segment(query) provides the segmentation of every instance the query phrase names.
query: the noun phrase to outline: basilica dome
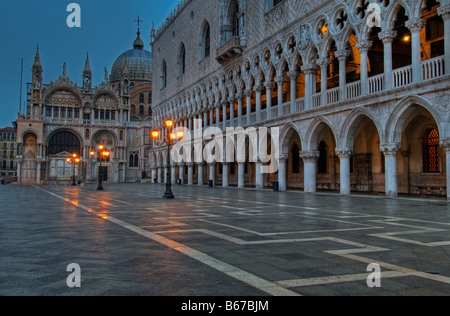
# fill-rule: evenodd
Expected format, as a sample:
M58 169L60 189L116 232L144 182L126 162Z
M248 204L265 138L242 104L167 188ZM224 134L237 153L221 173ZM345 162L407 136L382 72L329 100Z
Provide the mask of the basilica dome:
M120 55L116 60L113 65L111 72L110 78L110 82L120 82L124 72L128 72L127 78L131 81L143 81L152 82L152 54L148 51L144 50L144 44L140 37L140 32L138 31L138 35L136 39L133 44L133 49L127 51Z

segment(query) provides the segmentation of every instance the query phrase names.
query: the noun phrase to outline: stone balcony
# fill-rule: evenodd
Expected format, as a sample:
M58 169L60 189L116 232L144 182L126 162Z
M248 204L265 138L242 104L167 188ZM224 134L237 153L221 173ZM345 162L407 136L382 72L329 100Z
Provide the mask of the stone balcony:
M235 57L241 54L243 50L241 45L240 44L240 38L238 37L233 37L225 43L216 50L216 58L218 62L222 64Z

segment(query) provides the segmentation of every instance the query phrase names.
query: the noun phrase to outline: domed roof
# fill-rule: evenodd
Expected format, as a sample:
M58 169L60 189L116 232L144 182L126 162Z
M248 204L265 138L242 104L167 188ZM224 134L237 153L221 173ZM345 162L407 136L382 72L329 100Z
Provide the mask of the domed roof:
M127 51L120 55L116 60L113 65L111 72L110 78L110 82L120 82L125 72L127 73L127 78L131 81L152 81L152 54L144 49L144 44L140 37L140 33L138 30L137 37L133 44L133 49Z

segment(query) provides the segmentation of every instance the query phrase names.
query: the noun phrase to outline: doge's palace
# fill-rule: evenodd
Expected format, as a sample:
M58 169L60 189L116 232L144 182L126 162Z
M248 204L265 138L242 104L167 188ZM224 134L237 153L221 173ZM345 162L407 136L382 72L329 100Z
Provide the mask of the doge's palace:
M371 2L362 0L301 1L297 0L185 0L180 2L164 23L152 35L154 87L153 94L153 124L163 132L165 119L173 119L177 128L204 132L213 127L226 133L226 129L241 127L246 131L264 127L277 132L277 142L269 142L269 149L278 165L274 172L262 172L267 163L259 149L257 158L249 155L262 144L249 139L240 147L235 145L233 154L225 154L231 149L224 144L222 157L213 161L185 159L171 163L171 181L179 181L191 185L214 185L263 188L277 184L279 190L300 189L310 193L319 190L334 190L344 194L355 192L377 192L393 198L399 194L450 196L450 133L448 127L450 116L450 4L448 0L376 0ZM149 153L153 181L163 182L166 168L167 148L154 146ZM206 149L211 138L201 140L201 147Z

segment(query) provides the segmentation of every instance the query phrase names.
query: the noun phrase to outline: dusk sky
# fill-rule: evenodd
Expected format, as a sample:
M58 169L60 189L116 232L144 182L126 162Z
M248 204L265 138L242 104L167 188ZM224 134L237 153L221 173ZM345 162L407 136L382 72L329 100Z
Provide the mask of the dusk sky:
M0 127L12 126L12 122L16 120L19 108L21 59L23 58L23 80L22 109L26 98L26 83L31 81L31 69L38 44L40 53L44 83L57 80L62 73L64 61L67 65L67 74L72 81L81 85L81 78L87 53L89 53L90 64L93 75L93 85L97 85L104 80L104 68L107 67L109 74L116 58L125 51L131 49L133 42L136 38L137 26L136 20L138 16L143 20L140 27L141 37L145 44L144 49L151 51L150 42L150 33L153 22L156 30L176 6L179 0L65 0L24 0L20 1L0 1L0 39L1 43L0 58ZM78 3L81 9L81 28L71 28L67 26L66 21L71 12L67 12L66 8L71 3Z

